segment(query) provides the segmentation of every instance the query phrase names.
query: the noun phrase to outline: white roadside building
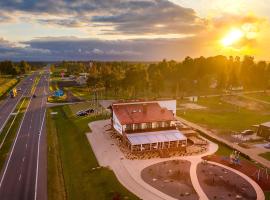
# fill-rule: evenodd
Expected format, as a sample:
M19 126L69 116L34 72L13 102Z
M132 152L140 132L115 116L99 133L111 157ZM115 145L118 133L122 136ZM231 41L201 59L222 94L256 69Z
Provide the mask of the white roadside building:
M126 141L131 151L147 151L167 149L185 149L187 143L187 139L180 131L176 129L175 125L176 105L176 100L166 100L162 101L137 101L117 103L112 104L112 127L116 130L118 134L122 135Z

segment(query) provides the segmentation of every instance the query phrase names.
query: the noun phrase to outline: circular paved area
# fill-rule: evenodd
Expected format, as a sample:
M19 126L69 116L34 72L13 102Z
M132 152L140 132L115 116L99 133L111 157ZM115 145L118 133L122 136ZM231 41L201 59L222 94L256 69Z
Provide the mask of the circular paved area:
M250 200L255 200L257 197L255 189L253 187L246 179L230 170L226 169L223 167L208 163L200 163L197 167L197 174L199 182L203 190L209 199L220 199L233 200L237 199Z
M179 160L172 160L168 161L162 162L149 166L142 170L141 175L143 180L150 185L155 188L164 193L177 199L188 200L195 200L199 199L197 194L193 187L190 177L190 168L191 164L189 161Z

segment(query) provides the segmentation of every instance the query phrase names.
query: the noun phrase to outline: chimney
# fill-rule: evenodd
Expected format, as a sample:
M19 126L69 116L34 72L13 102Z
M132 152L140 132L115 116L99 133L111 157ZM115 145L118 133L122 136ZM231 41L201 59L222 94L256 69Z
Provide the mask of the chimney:
M143 113L147 113L147 104L144 103L143 106Z
M161 111L161 113L165 113L165 108L162 108Z

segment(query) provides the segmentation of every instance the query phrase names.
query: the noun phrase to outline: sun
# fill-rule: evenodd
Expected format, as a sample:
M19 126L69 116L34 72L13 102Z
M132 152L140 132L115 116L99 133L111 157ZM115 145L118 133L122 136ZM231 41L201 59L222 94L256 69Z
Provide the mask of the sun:
M236 28L232 28L234 29L231 29L227 35L221 40L221 44L226 47L227 47L231 46L240 41L243 36L244 36L244 32L240 29Z

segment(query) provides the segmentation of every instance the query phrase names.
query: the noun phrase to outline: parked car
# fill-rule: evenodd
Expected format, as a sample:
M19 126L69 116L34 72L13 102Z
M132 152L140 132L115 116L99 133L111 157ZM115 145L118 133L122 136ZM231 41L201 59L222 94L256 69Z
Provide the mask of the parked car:
M84 111L89 114L91 113L94 113L94 109L88 109Z
M88 115L88 113L84 111L79 111L75 114L78 116L84 116Z
M264 145L265 148L270 149L270 143L268 143Z

